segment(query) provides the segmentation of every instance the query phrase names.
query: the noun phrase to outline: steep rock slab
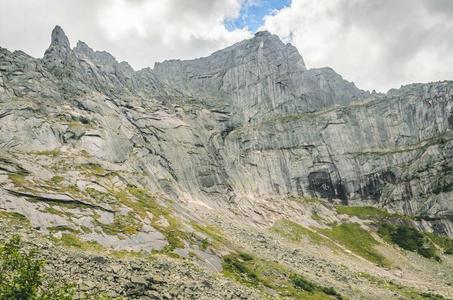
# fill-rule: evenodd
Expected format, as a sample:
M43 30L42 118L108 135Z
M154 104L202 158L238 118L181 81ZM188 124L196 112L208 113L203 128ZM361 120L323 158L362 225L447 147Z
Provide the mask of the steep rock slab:
M30 153L67 147L90 154L100 160L116 164L132 172L151 189L177 199L204 203L211 207L258 198L308 195L340 200L346 203L383 205L404 213L430 219L441 231L451 234L451 170L453 115L451 82L410 85L383 95L363 92L328 68L307 70L302 58L294 47L265 32L206 57L188 61L169 61L158 64L153 69L133 70L126 62L118 63L110 54L93 50L81 42L72 50L62 28L56 27L52 33L51 44L43 59L35 59L23 53L0 49L0 144L2 148Z

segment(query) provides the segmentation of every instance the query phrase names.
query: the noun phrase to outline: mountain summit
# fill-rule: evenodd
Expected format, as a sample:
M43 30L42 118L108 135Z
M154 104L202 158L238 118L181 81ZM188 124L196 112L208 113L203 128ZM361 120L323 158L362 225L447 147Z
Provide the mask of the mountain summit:
M50 47L61 47L69 49L70 47L69 39L68 38L65 33L61 27L57 25L53 30L51 36L51 43Z

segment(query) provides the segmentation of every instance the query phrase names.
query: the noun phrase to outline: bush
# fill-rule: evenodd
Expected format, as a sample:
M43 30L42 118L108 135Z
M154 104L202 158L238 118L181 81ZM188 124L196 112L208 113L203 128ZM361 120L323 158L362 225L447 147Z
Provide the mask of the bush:
M433 300L443 300L447 298L445 298L441 295L431 293L427 292L429 293L425 293L419 294L424 298L422 299Z
M249 285L259 289L268 294L272 290L277 294L284 295L285 299L330 299L334 297L337 299L342 299L341 295L336 292L333 288L323 287L307 280L301 275L295 273L287 267L276 262L265 260L255 255L240 251L229 254L223 257L223 274L236 280L243 284Z
M245 260L243 257L245 253L242 253L238 255L228 255L223 258L223 268L226 273L242 278L245 282L254 285L258 285L259 281L258 275L251 269L247 266L246 262L254 259L249 255L245 256Z
M43 285L45 278L42 272L43 261L36 258L36 253L33 251L26 252L22 250L22 244L18 236L14 236L7 242L0 246L0 299L11 300L69 300L74 298L74 289L68 285L60 285L52 283L45 287Z
M299 275L295 274L294 273L291 277L291 281L293 282L294 286L301 289L309 292L313 292L315 289L316 288L314 284L308 281Z
M325 294L335 296L340 296L337 292L333 287L323 287L322 290Z
M396 227L393 225L386 223L380 225L377 232L382 238L388 242L393 242L391 236L394 231L395 231Z
M247 261L252 261L253 259L253 258L250 254L243 252L239 252L239 255L242 260Z
M416 252L423 256L427 258L433 258L439 261L440 257L436 253L435 249L431 242L420 232L416 229L406 225L401 225L395 226L388 224L382 224L379 229L378 232L383 238L396 244L402 248L414 252Z
M453 255L453 239L450 238L446 236L435 233L425 233L430 239L430 240L436 244L444 250L444 254L449 255Z

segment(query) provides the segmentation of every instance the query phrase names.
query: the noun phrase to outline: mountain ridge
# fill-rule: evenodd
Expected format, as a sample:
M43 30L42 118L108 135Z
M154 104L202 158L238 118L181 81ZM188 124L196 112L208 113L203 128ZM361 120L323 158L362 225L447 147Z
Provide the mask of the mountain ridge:
M121 252L163 255L192 262L210 272L221 272L224 279L238 281L240 285L225 283L232 291L229 298L283 298L332 297L325 293L327 283L349 297L384 299L395 296L421 295L432 288L446 296L452 295L450 270L452 263L446 238L453 235L453 158L453 81L408 85L384 94L362 91L329 68L307 70L302 57L293 46L283 43L274 35L263 33L202 58L187 61L171 60L138 71L104 51L95 51L80 40L72 50L63 29L56 27L51 35L51 43L41 60L19 51L12 52L0 47L0 226L9 226L3 215L28 220L21 233L42 243L35 235L80 249ZM406 251L393 245L392 237L397 229L419 232L431 252ZM129 287L129 271L118 278L121 288L115 288L115 295L138 299L147 293L146 288L136 295ZM78 273L77 278L98 282L92 286L112 286L108 281L96 276L103 263L96 263L96 269L88 278ZM171 277L181 283L181 274L164 272L170 283L157 284L160 291L170 291ZM316 283L313 293L300 288L301 280L298 276L306 276ZM222 281L215 282L215 299L223 299ZM189 297L182 283L177 289L180 297ZM381 276L401 287L376 281ZM203 285L196 296L206 295L209 288ZM177 267L190 274L194 270ZM130 263L119 262L127 269ZM420 273L421 264L427 275ZM208 278L197 273L196 278Z
M400 101L406 102L396 90L387 95L374 95L361 91L330 69L306 69L302 58L295 48L280 41L277 36L266 33L258 33L254 38L237 43L208 57L185 61L174 61L157 64L158 68L135 71L127 64L119 63L107 52L94 51L81 41L73 50L62 28L58 26L52 32L51 43L42 60L37 60L37 77L43 67L56 77L45 75L52 83L49 87L31 89L32 93L49 90L64 97L84 97L94 92L106 95L106 99L126 109L125 122L130 122L143 134L152 136L159 148L171 147L170 142L165 147L158 142L169 138L159 137L163 132L143 132L139 125L130 116L138 105L150 105L163 110L171 118L177 118L172 122L184 124L191 129L184 134L203 140L195 143L204 145L205 154L196 159L205 160L202 156L215 157L235 168L242 168L240 163L236 166L226 153L220 153L228 148L250 151L242 139L234 141L229 138L241 128L266 124L266 120L286 120L280 126L291 126L297 119L291 120L286 117L326 111L327 121L315 120L303 126L314 126L313 133L319 133L329 127L337 127L355 116L329 112L329 107L339 110L360 98L387 109L386 99L395 99L387 103L392 107ZM403 105L415 105L426 118L434 112L442 123L415 125L419 122L416 115L407 115L405 122L412 122L415 127L404 129L405 123L397 125L408 133L381 131L377 140L359 133L355 127L343 129L349 139L358 134L363 140L361 145L355 144L355 150L333 150L332 146L315 138L316 134L301 133L300 137L288 136L278 141L253 141L257 145L263 142L271 144L263 148L272 148L279 144L289 144L285 148L304 149L309 145L319 145L325 154L316 154L326 157L332 166L315 162L320 158L313 158L312 166L308 165L303 169L316 169L312 173L320 172L332 190L347 190L326 193L330 195L351 194L348 198L355 199L355 193L363 197L363 183L359 183L359 192L355 191L357 183L350 183L344 186L342 177L355 176L342 174L331 160L336 154L345 157L359 149L396 147L387 140L392 135L399 148L421 143L426 139L450 129L448 108L451 103L449 96L439 94L448 92L450 82L409 86L397 91L406 90L421 94L422 99ZM303 188L298 187L298 179L277 180L278 186L285 186L286 193L293 195L297 189L313 195L313 184L304 180ZM210 180L223 189L231 189L226 170L217 164L218 168L208 171ZM164 167L173 179L178 177L170 165L171 160L162 153L160 158ZM123 161L127 158L125 153L118 155L112 147L104 157L116 157ZM438 97L439 113L427 102L429 97ZM118 149L133 149L132 143L122 136L123 145L118 145ZM190 118L194 108L201 110L195 113L196 118L203 117L205 122ZM278 196L280 189L270 188L269 192ZM15 91L13 82L13 94L20 96L21 87ZM373 134L373 127L364 127L368 134ZM281 165L283 179L289 172ZM204 138L198 137L197 129L204 133ZM196 175L202 185L204 175ZM78 100L81 110L88 109ZM220 138L217 145L213 144L213 138ZM365 125L356 119L358 128ZM184 176L188 170L182 170L180 176ZM105 136L112 136L104 128ZM95 136L82 138L97 140ZM188 155L189 160L199 155ZM43 85L42 79L35 84ZM379 120L383 125L389 121ZM205 74L208 68L212 74ZM25 82L25 90L30 89ZM276 183L266 183L270 187ZM53 143L61 138L55 137ZM422 130L418 134L413 130Z

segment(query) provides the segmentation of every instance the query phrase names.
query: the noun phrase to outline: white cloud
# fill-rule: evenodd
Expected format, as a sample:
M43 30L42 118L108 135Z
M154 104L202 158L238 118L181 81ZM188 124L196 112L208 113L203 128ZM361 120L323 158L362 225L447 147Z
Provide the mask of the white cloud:
M271 16L267 16L262 29L266 29L292 41L302 54L309 67L317 67L330 66L346 78L353 81L361 88L385 91L390 88L413 82L423 82L447 79L453 79L453 68L449 68L453 63L453 38L451 34L453 27L453 1L439 0L385 0L381 1L363 0L293 0L290 6Z
M50 32L55 25L60 24L70 39L72 47L79 38L97 50L105 50L111 53L119 60L126 60L136 68L152 66L154 62L174 58L185 59L208 55L214 51L251 36L250 32L244 29L229 31L224 26L225 19L238 17L242 0L198 0L194 1L176 0L81 0L73 1L51 0L2 0L1 6L4 13L0 19L0 46L12 49L20 49L36 57L41 57L50 42Z
M308 67L330 66L347 79L354 81L360 88L384 91L389 88L412 82L423 82L453 78L453 4L453 0L292 0L291 5L266 17L263 28L275 33L287 41L291 40L303 55ZM73 46L79 38L95 49L109 51L119 60L126 60L136 68L152 66L154 62L173 58L188 59L208 55L214 51L251 36L247 28L229 31L224 27L225 20L239 18L241 5L251 6L265 0L55 0L1 0L2 16L0 20L0 46L13 50L19 49L40 58L50 43L50 32L56 24L61 25L69 37Z

